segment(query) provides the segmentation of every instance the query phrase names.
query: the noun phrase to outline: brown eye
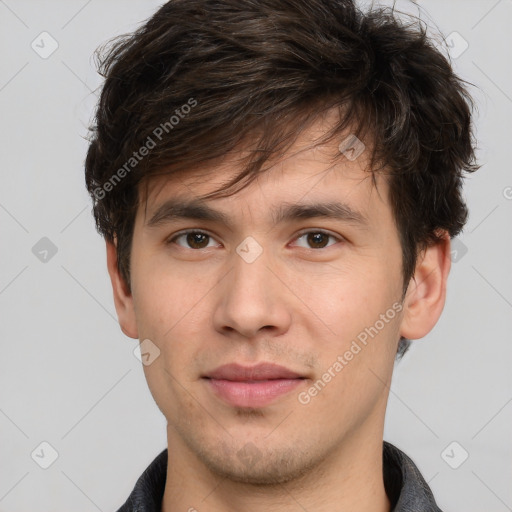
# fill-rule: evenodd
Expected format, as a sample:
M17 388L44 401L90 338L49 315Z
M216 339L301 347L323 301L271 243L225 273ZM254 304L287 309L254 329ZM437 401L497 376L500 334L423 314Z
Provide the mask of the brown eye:
M205 234L201 233L188 233L186 236L186 240L190 247L197 249L205 248L208 244L209 236Z
M330 237L327 235L323 233L310 233L306 235L308 243L314 248L321 248L326 247Z
M297 238L297 242L302 240L306 242L306 245L298 244L299 246L312 249L322 249L327 247L340 240L340 239L328 233L321 231L310 231L302 234ZM329 239L331 239L335 242L329 242Z
M188 231L177 235L171 239L170 239L168 243L175 243L181 247L198 250L213 246L211 244L213 240L211 236L206 233L198 231Z

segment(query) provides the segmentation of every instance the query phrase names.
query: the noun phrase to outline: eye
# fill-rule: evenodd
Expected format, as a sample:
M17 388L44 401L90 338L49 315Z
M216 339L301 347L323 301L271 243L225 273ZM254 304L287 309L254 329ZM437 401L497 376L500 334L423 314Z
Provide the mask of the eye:
M299 245L299 246L310 249L322 249L334 244L338 241L342 241L342 239L331 234L323 231L315 230L316 231L310 230L312 231L304 232L295 240L302 241L309 245ZM329 239L336 241L329 244Z
M175 243L181 247L197 250L200 249L204 249L209 247L218 246L218 244L213 243L214 241L212 236L204 232L200 231L188 230L180 233L174 236L167 241L168 244ZM181 239L182 243L179 242ZM213 245L210 245L211 242Z
M187 249L198 250L219 246L213 237L206 232L194 230L189 230L176 234L165 243L171 244L174 243L179 246ZM298 246L309 249L322 249L341 241L341 238L320 230L312 230L302 233L295 239Z

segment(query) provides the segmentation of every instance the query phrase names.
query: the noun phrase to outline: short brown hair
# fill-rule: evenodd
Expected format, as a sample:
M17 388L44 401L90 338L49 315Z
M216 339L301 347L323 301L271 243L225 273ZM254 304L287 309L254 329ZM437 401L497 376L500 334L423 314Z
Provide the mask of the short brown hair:
M100 73L105 77L85 165L86 184L94 203L94 214L98 229L108 241L117 241L119 271L130 286L130 250L141 183L158 174L181 172L226 154L247 139L255 140L252 156L231 185L256 176L270 157L286 150L300 132L328 107L343 107L344 117L330 135L336 138L349 126L360 139L369 134L372 142L371 170L388 169L391 206L401 239L405 288L414 271L418 250L438 240L439 230L447 230L452 237L460 233L468 214L461 193L463 171L476 171L471 119L472 100L447 59L426 36L426 28L413 17L407 24L388 7L363 12L350 0L171 0L160 8L142 27L132 34L119 37L98 53ZM144 157L133 160L135 150L150 146ZM227 187L218 193L227 195Z

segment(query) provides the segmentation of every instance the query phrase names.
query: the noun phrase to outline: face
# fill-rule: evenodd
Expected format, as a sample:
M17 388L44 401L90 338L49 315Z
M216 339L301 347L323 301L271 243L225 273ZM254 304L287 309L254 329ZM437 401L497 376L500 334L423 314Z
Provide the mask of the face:
M191 203L225 183L239 171L239 161L234 154L196 174L154 181L136 217L131 258L131 290L120 318L125 332L145 342L154 360L143 367L152 395L168 421L169 448L187 460L234 481L254 483L287 482L336 459L362 439L381 440L387 393L404 315L401 299L403 287L401 245L389 204L386 179L379 175L375 185L366 169L366 151L352 161L339 153L338 141L314 147L312 140L327 128L325 118L304 132L287 154L245 188L228 197L204 200L195 210Z

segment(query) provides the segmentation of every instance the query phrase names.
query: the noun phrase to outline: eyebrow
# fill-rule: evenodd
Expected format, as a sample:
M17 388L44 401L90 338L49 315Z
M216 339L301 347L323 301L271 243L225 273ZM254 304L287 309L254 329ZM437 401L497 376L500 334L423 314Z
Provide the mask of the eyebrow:
M364 226L368 226L368 220L363 214L342 203L337 202L315 203L284 203L270 211L274 225L289 221L317 218L325 218L348 222ZM171 199L160 205L147 223L147 227L155 227L166 223L183 219L188 219L208 221L220 223L232 228L232 222L229 215L214 209L201 200L185 200Z

